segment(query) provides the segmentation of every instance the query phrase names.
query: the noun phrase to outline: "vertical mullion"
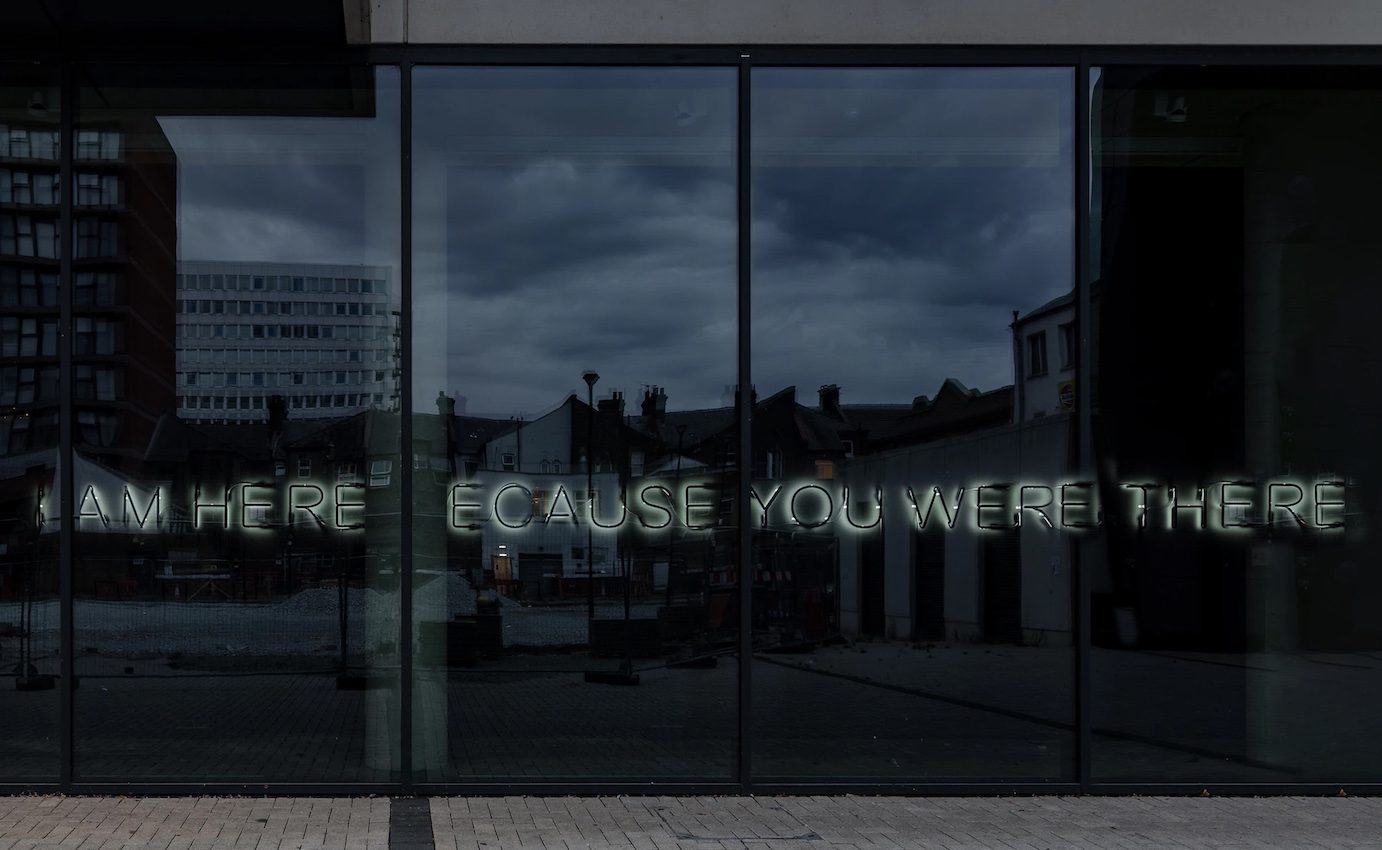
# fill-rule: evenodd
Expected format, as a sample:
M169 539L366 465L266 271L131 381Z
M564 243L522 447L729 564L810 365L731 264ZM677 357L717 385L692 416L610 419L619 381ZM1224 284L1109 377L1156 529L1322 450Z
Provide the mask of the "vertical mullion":
M401 486L400 522L400 678L400 747L399 766L403 791L410 794L413 789L413 592L413 532L414 504L412 389L412 179L411 158L412 136L412 65L405 60L400 66L400 217L401 237L400 260L400 366L402 377L400 422Z
M1073 427L1076 437L1076 462L1082 471L1092 468L1094 459L1085 456L1084 446L1092 444L1091 418L1092 386L1090 371L1091 284L1090 255L1090 170L1091 166L1090 137L1090 77L1088 59L1081 51L1075 75L1075 124L1076 170L1074 207L1076 228L1075 262L1077 295L1075 301L1078 343L1075 347L1075 365L1077 380L1077 409ZM1076 672L1077 773L1082 792L1088 792L1091 784L1091 755L1092 731L1090 671L1091 667L1090 580L1087 567L1089 559L1080 557L1084 540L1076 536L1072 541L1072 565L1075 577Z
M751 424L753 397L751 382L751 211L750 124L751 62L748 54L741 54L738 75L736 171L737 199L738 345L738 443L739 471L736 502L739 533L739 619L740 641L738 718L739 764L738 778L742 793L752 793L752 648L753 536L749 509L752 465Z
M73 201L76 92L74 62L64 60L62 64L59 101L60 119L59 137L60 199L59 239L60 255L59 306L59 439L56 486L59 492L59 546L58 559L60 602L60 641L61 669L59 698L60 782L65 790L74 780L74 563L74 518L75 512L73 454L74 394L72 345L73 341Z

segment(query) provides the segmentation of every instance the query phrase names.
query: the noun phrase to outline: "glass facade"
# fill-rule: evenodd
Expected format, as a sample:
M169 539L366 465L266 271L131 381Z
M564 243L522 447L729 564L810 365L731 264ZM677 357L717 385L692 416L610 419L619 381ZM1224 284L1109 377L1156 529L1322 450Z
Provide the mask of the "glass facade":
M1371 390L1376 162L1382 77L1369 68L1045 64L975 67L750 61L735 54L715 61L632 64L0 64L0 786L74 788L768 788L993 789L1370 785L1378 777L1382 581L1374 572L1378 410Z
M731 780L737 760L737 531L732 501L738 476L736 419L730 397L736 378L735 71L721 68L421 68L413 72L413 313L414 621L419 652L413 686L414 770L431 781Z
M59 140L61 104L60 77L54 68L0 66L0 270L0 530L0 669L7 681L0 682L0 716L6 718L0 740L1 781L50 781L58 778L60 730L58 678L61 674L59 537L48 521L57 503L60 397L64 389L58 354L59 300Z
M1111 492L1116 479L1149 508L1146 525L1109 525L1091 588L1093 776L1109 780L1280 782L1375 780L1382 740L1371 721L1379 703L1382 582L1372 532L1379 506L1375 358L1382 354L1371 326L1379 219L1374 201L1382 176L1377 159L1379 77L1362 70L1116 68L1098 74L1092 93L1096 194L1092 305L1093 447L1106 499L1129 497ZM1127 488L1158 473L1177 490Z
M1073 378L1073 364L1048 369L1015 393L1014 370L1022 361L1015 339L1073 319L1073 72L1068 69L789 69L753 70L752 375L759 397L752 420L754 549L753 765L765 779L900 782L953 779L1057 780L1074 776L1074 663L1066 534L1042 528L982 530L965 517L943 533L908 516L910 495L940 485L952 503L960 486L1053 481L1069 466L1069 416L1058 414L1055 382Z

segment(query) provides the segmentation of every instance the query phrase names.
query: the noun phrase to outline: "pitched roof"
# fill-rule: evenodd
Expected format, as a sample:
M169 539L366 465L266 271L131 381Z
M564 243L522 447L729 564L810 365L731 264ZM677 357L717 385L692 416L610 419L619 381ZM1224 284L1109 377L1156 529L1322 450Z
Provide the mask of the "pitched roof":
M1011 422L1013 399L1013 386L1007 386L985 392L969 389L956 379L947 379L935 397L872 438L875 448L888 448L926 442L957 434L984 430L1003 426Z
M689 450L733 428L735 424L735 414L734 407L726 407L666 412L658 416L647 416L639 415L626 417L629 427L657 441L674 452L680 443L683 448ZM685 432L678 433L683 427Z
M1064 308L1074 304L1074 291L1072 290L1041 305L1020 316L1016 321L1017 324L1024 324L1029 321Z

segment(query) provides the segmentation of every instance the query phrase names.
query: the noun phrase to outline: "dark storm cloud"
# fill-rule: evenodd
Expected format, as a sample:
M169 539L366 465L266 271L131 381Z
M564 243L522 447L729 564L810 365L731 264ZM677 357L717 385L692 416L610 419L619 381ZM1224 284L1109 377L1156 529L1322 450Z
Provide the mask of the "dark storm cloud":
M396 119L196 118L162 118L160 122L178 158L179 206L179 255L180 259L397 265L397 160Z
M626 70L602 78L607 88L574 71L518 72L489 69L478 76L433 73L434 98L419 126L431 197L420 211L419 290L439 341L419 343L439 356L424 379L469 397L472 410L505 413L551 407L567 392L580 391L579 371L592 367L602 374L601 388L620 387L633 399L639 384L668 385L673 408L718 404L732 378L735 347L733 176L725 142L732 138L732 98L685 71L663 91L657 72ZM1069 73L970 71L755 71L754 272L754 369L761 396L793 383L808 403L818 383L843 383L847 401L905 402L953 377L986 390L1012 381L1010 310L1030 310L1072 287L1072 241Z
M253 246L259 260L284 260L314 256L320 261L343 262L363 242L364 220L359 201L362 176L350 166L321 166L310 163L284 164L208 164L190 163L180 169L184 200L180 238L189 257L241 260L247 246Z
M737 320L733 69L483 69L418 69L415 78L414 272L415 396L426 410L439 389L468 396L470 412L534 415L583 390L581 371L598 370L601 390L622 388L635 408L640 385L666 385L673 408L719 405L735 379ZM794 383L807 403L820 383L841 383L846 402L905 402L953 377L984 390L1012 382L1010 311L1031 309L1072 288L1072 107L1069 71L1005 69L782 69L754 71L753 302L755 383L762 396ZM184 258L394 264L398 249L397 122L384 117L370 122L323 119L171 119L163 123L180 159L180 253Z
M755 126L755 380L760 388L794 383L807 393L820 383L840 383L847 402L905 402L917 394L933 394L947 376L986 390L1012 381L1010 311L1025 312L1070 289L1073 285L1069 81L1065 71L957 70L769 71L757 80Z
M585 392L579 374L589 368L601 373L600 390L623 389L635 411L641 385L667 385L673 407L718 406L725 386L735 382L736 330L736 242L733 144L733 73L716 70L567 69L479 69L420 78L415 230L419 338L418 398L441 387L467 397L471 412L533 415L560 402L567 392Z
M446 225L431 232L445 239L445 302L449 388L469 397L473 409L496 413L531 412L548 406L580 386L579 372L590 367L602 373L601 388L623 388L632 400L644 383L670 386L678 407L718 405L724 385L734 383L736 297L734 191L729 167L701 170L701 180L689 183L678 173L673 189L654 171L603 164L542 161L514 170L450 169Z
M912 292L938 304L973 303L1012 306L1013 293L1040 288L1055 270L1069 267L1070 241L1049 240L1052 215L1067 220L1070 204L1059 202L1069 191L1069 171L1055 168L846 166L810 170L764 165L755 173L756 220L772 223L777 238L758 240L756 255L759 268L798 264L805 261L830 262L844 256L901 263L920 258L955 272L954 278L930 279L927 292Z

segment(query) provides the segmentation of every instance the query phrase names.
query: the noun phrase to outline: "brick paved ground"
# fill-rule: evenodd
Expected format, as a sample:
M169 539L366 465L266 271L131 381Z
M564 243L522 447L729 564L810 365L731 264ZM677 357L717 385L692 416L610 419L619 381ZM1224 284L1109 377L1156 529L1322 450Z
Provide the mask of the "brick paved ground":
M313 850L336 847L345 850L383 850L388 847L389 807L388 799L240 798L0 797L0 850L51 848L177 850Z
M1036 848L1221 848L1237 850L1276 848L1382 848L1382 799L1284 798L878 798L874 797L568 798L510 798L495 799L451 798L432 800L436 847L463 850L507 850L600 847L666 850L896 850L903 848L1032 850Z
M876 850L986 848L1005 850L1114 848L1260 850L1382 850L1382 798L1096 798L664 797L507 797L503 798L437 798L430 801L432 837L438 850L575 850ZM174 850L381 850L390 846L390 803L387 799L143 798L49 797L0 797L0 850L51 848ZM408 848L425 846L409 835Z

